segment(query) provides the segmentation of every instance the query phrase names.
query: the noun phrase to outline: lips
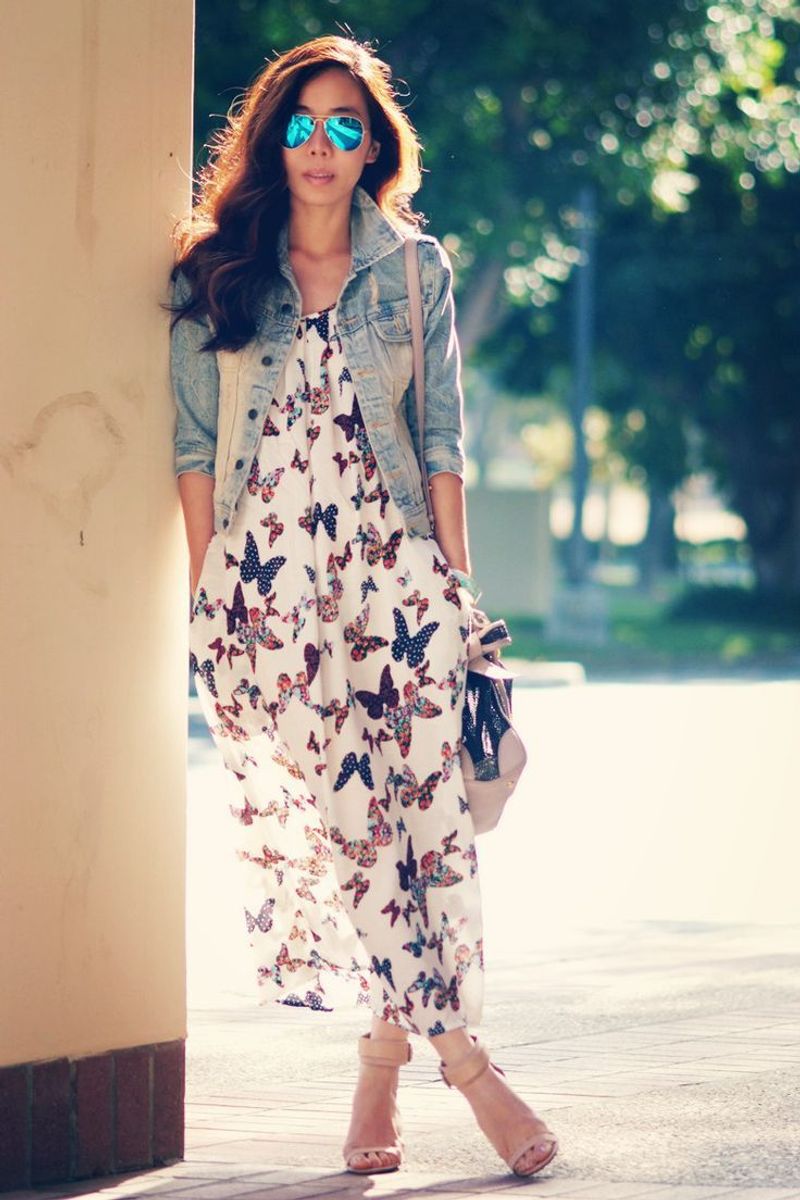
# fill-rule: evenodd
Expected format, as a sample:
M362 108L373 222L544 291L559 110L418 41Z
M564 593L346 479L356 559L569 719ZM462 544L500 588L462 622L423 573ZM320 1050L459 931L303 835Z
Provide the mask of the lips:
M333 179L333 173L327 172L305 172L302 177L311 181L325 181Z

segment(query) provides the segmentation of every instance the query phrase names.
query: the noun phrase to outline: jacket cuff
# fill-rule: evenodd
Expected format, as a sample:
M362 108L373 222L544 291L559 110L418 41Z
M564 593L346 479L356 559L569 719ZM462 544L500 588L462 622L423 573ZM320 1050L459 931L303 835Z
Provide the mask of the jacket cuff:
M215 477L215 458L210 456L205 449L199 447L183 450L174 456L174 472L176 476L189 472L198 472Z
M429 477L439 472L451 472L457 475L463 480L465 473L465 458L462 451L451 446L442 445L435 447L427 447L424 454L426 469Z

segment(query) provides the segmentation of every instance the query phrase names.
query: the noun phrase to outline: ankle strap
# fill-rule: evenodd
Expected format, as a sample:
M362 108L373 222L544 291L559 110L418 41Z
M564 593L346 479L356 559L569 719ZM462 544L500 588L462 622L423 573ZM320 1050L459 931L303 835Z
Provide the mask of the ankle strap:
M488 1068L490 1060L487 1050L479 1040L475 1037L473 1046L468 1053L454 1064L448 1065L443 1062L439 1066L443 1078L449 1087L454 1086L462 1088L474 1080Z
M368 1032L359 1038L359 1056L362 1061L379 1066L396 1067L410 1062L412 1058L412 1048L408 1038L373 1038Z

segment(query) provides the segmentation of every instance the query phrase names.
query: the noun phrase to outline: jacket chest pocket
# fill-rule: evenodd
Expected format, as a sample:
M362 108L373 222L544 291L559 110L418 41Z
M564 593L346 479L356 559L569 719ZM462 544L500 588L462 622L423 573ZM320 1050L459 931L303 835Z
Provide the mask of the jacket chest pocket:
M400 405L413 373L413 357L412 338L408 312L398 309L392 312L382 309L368 316L368 325L375 366L383 387L384 396L392 399L395 412Z

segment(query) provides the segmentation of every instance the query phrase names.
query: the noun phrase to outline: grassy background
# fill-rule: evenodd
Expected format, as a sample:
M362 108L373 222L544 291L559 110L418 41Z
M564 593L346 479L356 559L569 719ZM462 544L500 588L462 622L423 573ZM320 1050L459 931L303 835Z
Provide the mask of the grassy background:
M541 620L504 613L513 639L506 655L538 661L572 660L581 662L587 671L618 673L658 670L722 670L738 668L777 670L800 674L800 606L776 598L764 599L741 587L694 587L673 583L664 585L652 596L631 588L605 587L609 614L609 636L606 646L593 646L567 641L546 641Z

